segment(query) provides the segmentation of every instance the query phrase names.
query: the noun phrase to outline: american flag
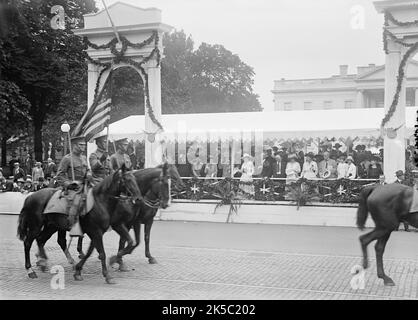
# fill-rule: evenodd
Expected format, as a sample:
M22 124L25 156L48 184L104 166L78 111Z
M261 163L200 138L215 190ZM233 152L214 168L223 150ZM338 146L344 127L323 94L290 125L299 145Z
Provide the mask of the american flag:
M86 141L90 141L96 134L101 132L109 123L110 119L111 103L111 75L109 75L101 91L97 96L91 107L85 113L82 118L73 131L72 136L85 136Z

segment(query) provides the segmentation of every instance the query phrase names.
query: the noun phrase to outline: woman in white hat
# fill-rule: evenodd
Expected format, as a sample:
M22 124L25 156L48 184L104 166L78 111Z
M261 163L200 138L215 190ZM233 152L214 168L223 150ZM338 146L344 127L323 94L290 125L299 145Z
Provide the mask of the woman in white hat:
M354 163L353 157L352 156L348 156L346 159L346 163L348 164L346 176L347 179L356 179L357 173L357 168Z
M240 170L238 171L242 173L240 180L242 182L252 182L252 177L254 173L255 167L254 169L254 164L252 161L252 157L247 153L245 153L242 158L244 162L243 163ZM254 189L253 185L247 184L240 184L240 188L246 193L250 194L254 194Z

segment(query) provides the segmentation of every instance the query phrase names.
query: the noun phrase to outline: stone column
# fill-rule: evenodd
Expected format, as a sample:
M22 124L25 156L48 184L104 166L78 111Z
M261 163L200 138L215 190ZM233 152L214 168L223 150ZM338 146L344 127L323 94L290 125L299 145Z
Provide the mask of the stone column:
M414 98L415 100L413 105L416 106L418 106L418 88L414 88Z
M159 122L162 123L161 116L161 68L156 66L156 61L151 61L147 67L146 71L148 75L148 80L150 103L153 110L154 115ZM157 135L155 141L151 142L148 140L148 136L145 137L145 168L154 167L162 163L162 153L159 135ZM153 123L145 105L145 131L150 132L157 132L158 126ZM146 104L146 96L144 100Z
M385 128L397 128L402 125L404 125L395 133L397 134L395 138L389 138L385 133L384 140L384 173L388 183L395 181L395 172L398 170L405 170L405 140L404 136L405 122L405 106L406 98L405 81L403 81L402 89L400 93L398 104L395 112L390 120L385 126ZM394 95L396 91L398 70L402 56L404 53L402 49L398 44L388 41L388 48L389 52L386 56L385 61L385 86L384 109L384 114L386 114L391 106Z
M364 108L364 90L358 90L357 94L356 103L356 107L359 108Z

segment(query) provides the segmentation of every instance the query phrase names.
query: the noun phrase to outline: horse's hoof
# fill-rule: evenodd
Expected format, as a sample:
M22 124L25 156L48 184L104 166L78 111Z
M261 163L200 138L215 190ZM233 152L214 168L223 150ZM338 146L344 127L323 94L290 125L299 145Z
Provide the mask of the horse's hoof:
M116 282L112 279L114 278L112 278L109 276L105 278L106 283L109 284L116 284Z
M33 271L34 272L28 273L28 275L30 279L34 279L38 278L37 274Z
M367 269L368 267L368 261L364 261L363 264L363 269Z
M149 258L149 264L157 264L158 263L156 259L154 257L150 257L152 258Z
M74 259L73 258L69 258L71 259L68 259L68 263L71 265L74 265L75 263Z
M109 265L111 266L115 264L116 262L117 264L118 257L114 255L115 256L111 256L109 259Z
M384 281L384 285L387 286L395 286L395 285L394 281L390 278L385 278Z
M127 272L130 271L130 270L126 264L125 263L121 263L119 266L119 271L123 272Z
M82 259L86 256L82 253L80 253L78 257L80 259Z
M40 267L41 272L46 272L47 270L47 266L43 264L41 264Z
M81 275L77 274L74 275L74 280L77 281L82 281L83 279L83 277Z

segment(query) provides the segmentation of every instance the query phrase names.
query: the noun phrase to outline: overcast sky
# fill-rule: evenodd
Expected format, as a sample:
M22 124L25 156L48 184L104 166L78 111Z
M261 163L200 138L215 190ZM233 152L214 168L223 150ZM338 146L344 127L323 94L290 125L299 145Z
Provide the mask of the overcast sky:
M196 47L202 42L223 45L241 58L246 63L255 69L255 92L259 95L262 106L267 110L273 109L273 81L283 78L288 79L327 77L338 73L340 64L348 64L348 73L356 73L356 66L372 64L384 64L382 36L383 15L376 12L371 0L162 0L123 0L123 1L143 8L154 7L161 9L163 22L172 26L178 30L182 29L194 39ZM118 0L105 0L108 6ZM101 0L96 0L99 8L103 7Z

